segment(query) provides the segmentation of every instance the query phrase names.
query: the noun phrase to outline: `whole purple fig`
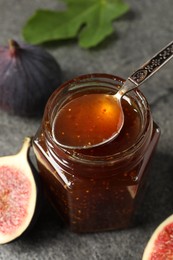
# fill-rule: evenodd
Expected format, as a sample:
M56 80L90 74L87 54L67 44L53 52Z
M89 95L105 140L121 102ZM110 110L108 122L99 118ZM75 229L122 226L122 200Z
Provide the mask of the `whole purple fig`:
M23 43L18 44L15 40L9 40L9 46L4 47L0 47L0 108L14 114L28 116L33 116L37 115L42 114L45 105L49 97L54 90L60 85L62 76L61 70L59 65L52 55L47 52L42 48L37 46L30 45Z

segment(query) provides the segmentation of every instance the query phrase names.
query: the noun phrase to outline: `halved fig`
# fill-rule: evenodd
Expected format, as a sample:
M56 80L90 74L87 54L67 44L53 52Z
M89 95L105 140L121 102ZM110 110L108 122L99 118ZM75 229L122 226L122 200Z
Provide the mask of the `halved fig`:
M0 244L7 243L15 239L25 232L31 223L35 212L37 199L37 189L36 184L31 167L28 160L28 155L29 149L31 145L31 138L26 137L23 145L19 153L15 155L1 157L0 160Z
M143 257L142 260L164 260L173 259L173 215L172 215L169 217L158 226L151 237L144 251Z

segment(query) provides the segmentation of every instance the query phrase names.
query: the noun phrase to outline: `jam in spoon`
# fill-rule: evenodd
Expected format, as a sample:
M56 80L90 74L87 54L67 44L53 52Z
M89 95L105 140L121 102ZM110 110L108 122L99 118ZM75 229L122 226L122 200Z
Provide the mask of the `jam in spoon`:
M123 96L128 92L138 87L156 72L173 57L173 41L172 41L148 61L144 64L129 77L115 95L105 94L86 94L72 100L65 105L57 114L53 129L54 140L61 147L69 149L86 149L91 148L105 144L111 141L118 136L124 124L124 114L121 103Z

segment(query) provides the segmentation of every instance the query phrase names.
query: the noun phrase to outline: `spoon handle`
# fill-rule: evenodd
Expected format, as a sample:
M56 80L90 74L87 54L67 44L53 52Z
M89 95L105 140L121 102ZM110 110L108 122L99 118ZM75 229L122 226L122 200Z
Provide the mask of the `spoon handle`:
M123 92L123 94L139 86L146 80L156 72L173 57L173 41L172 41L165 47L156 54L148 61L144 64L127 79L122 88Z

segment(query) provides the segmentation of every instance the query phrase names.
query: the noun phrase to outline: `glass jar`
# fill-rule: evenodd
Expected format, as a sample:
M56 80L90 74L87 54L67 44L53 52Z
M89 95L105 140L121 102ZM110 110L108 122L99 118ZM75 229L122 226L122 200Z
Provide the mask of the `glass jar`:
M125 115L125 122L122 130L119 136L114 140L109 143L96 148L76 150L74 149L70 150L59 147L54 139L53 124L58 111L69 101L81 95L92 93L100 93L115 94L122 84L124 80L116 76L105 74L91 74L78 77L65 83L53 93L47 103L41 125L33 141L33 145L37 160L41 178L43 182L47 196L54 207L62 218L69 226L72 231L77 232L91 232L111 230L129 227L132 223L133 217L141 201L147 181L147 168L160 135L160 131L157 125L153 121L148 103L142 93L138 90L130 91L127 95L123 97L122 103ZM134 121L130 116L130 107L133 107L134 117Z

